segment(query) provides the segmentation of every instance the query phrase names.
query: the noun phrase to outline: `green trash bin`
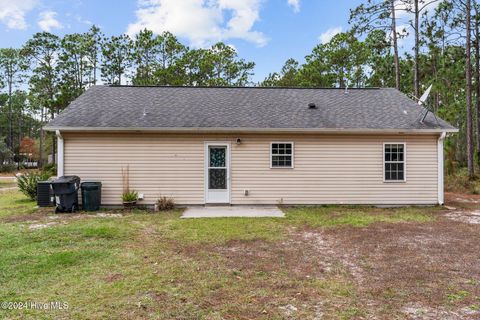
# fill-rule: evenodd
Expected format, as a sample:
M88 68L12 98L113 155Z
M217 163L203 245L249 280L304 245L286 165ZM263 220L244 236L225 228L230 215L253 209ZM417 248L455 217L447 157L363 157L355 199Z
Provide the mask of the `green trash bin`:
M92 181L90 182L85 182L81 183L82 202L83 210L88 211L95 211L100 209L101 201L101 186L102 186L101 182L96 182Z

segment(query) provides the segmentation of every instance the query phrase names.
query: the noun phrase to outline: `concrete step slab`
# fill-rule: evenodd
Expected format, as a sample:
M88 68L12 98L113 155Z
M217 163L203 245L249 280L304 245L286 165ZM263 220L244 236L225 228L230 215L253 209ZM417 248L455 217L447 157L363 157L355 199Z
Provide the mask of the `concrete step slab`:
M181 218L213 218L236 217L249 217L253 218L272 217L285 217L284 213L277 207L273 206L272 207L240 206L208 206L206 207L188 207L184 212Z

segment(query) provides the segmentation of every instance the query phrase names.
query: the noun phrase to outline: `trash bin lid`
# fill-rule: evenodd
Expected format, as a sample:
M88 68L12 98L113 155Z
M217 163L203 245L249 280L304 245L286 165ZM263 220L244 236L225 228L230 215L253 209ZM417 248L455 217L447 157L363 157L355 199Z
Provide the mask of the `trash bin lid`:
M62 176L52 181L52 184L56 184L71 183L79 182L80 180L81 179L77 176Z
M90 182L85 182L81 183L81 189L84 190L96 190L101 188L102 183L98 181L88 181Z

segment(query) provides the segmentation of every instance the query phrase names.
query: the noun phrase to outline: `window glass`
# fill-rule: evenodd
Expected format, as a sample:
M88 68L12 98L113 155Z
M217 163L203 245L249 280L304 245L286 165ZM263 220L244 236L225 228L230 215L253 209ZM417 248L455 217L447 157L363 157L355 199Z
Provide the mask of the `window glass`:
M209 189L214 189L212 190L219 189L227 189L226 169L209 169Z
M293 164L293 143L271 143L271 154L272 158L271 160L271 164L273 168L280 168L282 167L291 168Z
M384 157L385 161L384 168L384 173L385 181L405 181L405 148L404 144L385 144L384 149Z
M210 167L225 167L226 165L226 148L222 147L210 147Z

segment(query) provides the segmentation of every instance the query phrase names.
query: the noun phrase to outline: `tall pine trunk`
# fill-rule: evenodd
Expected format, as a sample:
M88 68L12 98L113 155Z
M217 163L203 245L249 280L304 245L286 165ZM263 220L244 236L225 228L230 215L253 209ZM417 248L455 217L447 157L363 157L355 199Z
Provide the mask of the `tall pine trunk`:
M97 73L97 57L95 56L93 64L93 85L96 85ZM95 48L95 55L97 54L96 51L96 45Z
M420 14L419 9L419 0L414 0L415 19L414 24L415 32L415 36L414 59L414 93L415 97L419 98L420 96L420 87L419 80L420 82L419 63L419 51L420 41L419 36L420 32L419 25Z
M12 92L13 80L11 74L8 77L8 84L7 82L8 88L8 118L9 126L8 141L7 145L12 152L14 151L13 134L13 115L12 96Z
M42 105L41 110L41 125L40 129L39 146L39 151L38 166L40 169L43 165L43 161L44 155L43 156L44 149L43 151L44 145L44 133L43 129L44 119L44 108Z
M24 135L24 132L22 128L23 126L23 109L21 108L20 107L17 121L18 123L18 134L17 139L18 137L18 142L17 147L18 145L18 151L20 155L21 143L22 139Z
M475 6L475 33L476 37L474 42L475 48L475 76L476 98L476 102L477 124L476 132L477 134L477 161L480 161L480 38L479 40L480 34L480 18L478 10L478 6Z
M396 21L395 4L395 0L391 0L391 14L392 20L391 24L392 32L393 45L394 53L395 77L395 81L396 89L400 90L400 72L399 59L398 42L396 28Z
M471 0L466 0L466 95L467 121L466 125L467 163L468 172L469 178L474 178L474 156L473 133L472 103L472 76L471 53Z

